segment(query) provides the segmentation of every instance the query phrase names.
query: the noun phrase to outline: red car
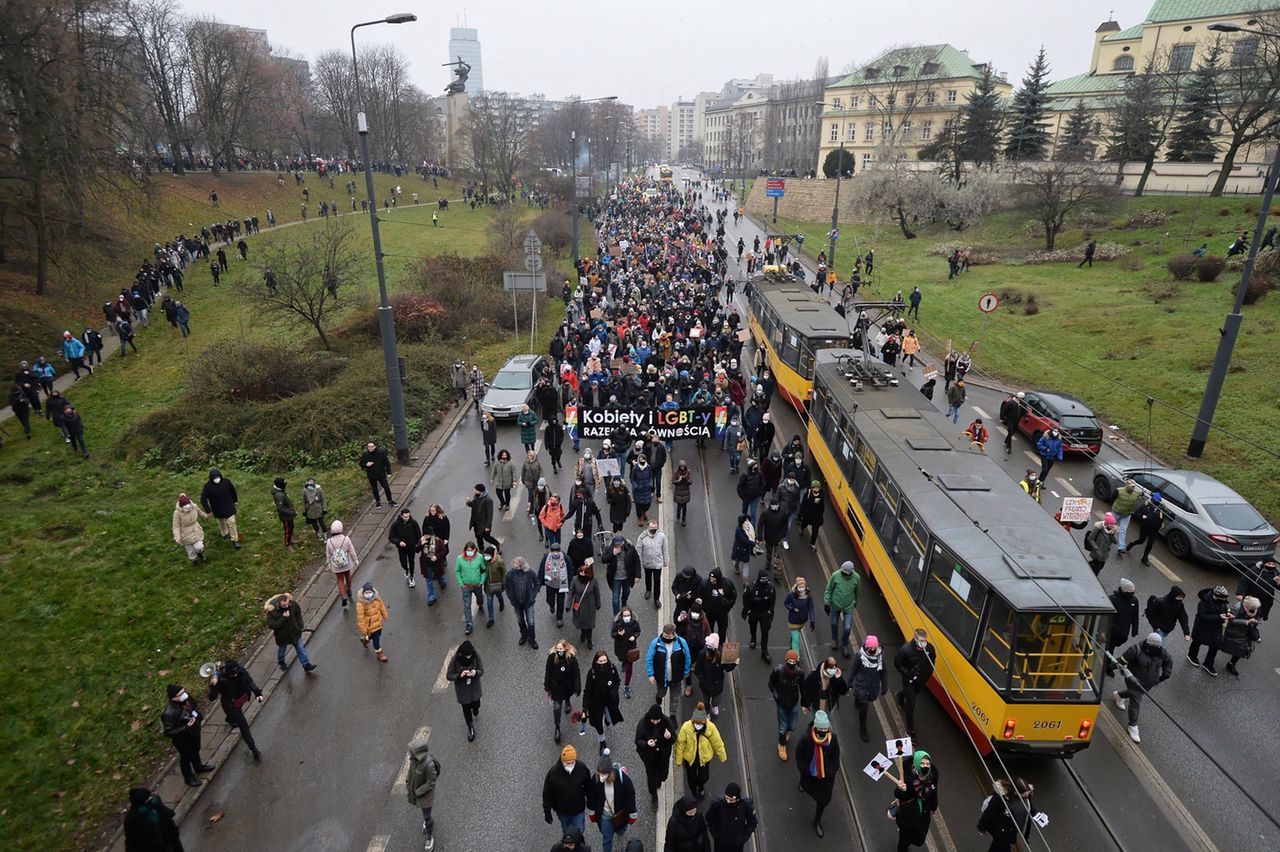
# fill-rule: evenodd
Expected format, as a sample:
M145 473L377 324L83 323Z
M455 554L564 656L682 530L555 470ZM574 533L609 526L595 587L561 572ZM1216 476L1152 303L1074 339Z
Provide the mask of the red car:
M1018 424L1019 431L1028 436L1034 446L1043 434L1053 428L1059 429L1063 442L1063 455L1084 454L1095 457L1100 451L1102 442L1102 426L1091 410L1075 397L1064 394L1030 391L1025 393L1023 415Z

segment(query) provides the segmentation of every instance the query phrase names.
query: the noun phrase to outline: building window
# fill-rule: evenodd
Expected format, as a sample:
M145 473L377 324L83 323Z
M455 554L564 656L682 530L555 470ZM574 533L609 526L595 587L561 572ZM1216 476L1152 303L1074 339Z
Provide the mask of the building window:
M850 109L857 109L859 104L859 95L851 95L849 101Z
M922 74L929 75L936 74L940 67L938 62L926 61L922 67Z
M875 122L867 122L865 125L865 129L864 140L869 142L874 141L875 131Z
M953 125L953 119L948 118L944 122L943 126L944 132L949 132Z
M906 98L906 102L907 106L914 106L916 102L917 98L917 94L913 92L907 94Z
M896 65L893 69L893 77L901 77L905 76L908 70L907 66L901 65Z
M836 96L833 100L832 105L834 109L839 110L843 108L842 103L842 99Z
M912 129L910 121L903 121L901 125L901 132L904 139L910 138Z
M851 121L848 126L847 137L848 135L848 141L852 142L856 141L857 133L857 124Z
M1113 63L1113 71L1131 71L1134 67L1134 58L1130 55L1121 55L1116 58Z
M879 69L872 67L867 67L864 72L865 79L875 79L879 73Z
M932 127L932 120L926 120L922 122L921 131L921 138L928 141L931 137Z
M876 108L879 102L878 100L878 96L872 93L869 97L869 104L870 108Z
M1215 128L1214 130L1215 134L1222 134L1223 131L1224 121L1223 119L1217 119L1215 123Z
M1191 69L1194 55L1195 44L1179 44L1173 46L1170 53L1168 66L1170 71L1185 71Z
M1258 43L1257 39L1242 39L1234 42L1232 50L1231 62L1232 66L1253 66L1256 62Z
M882 133L885 138L889 137L893 130L891 121L886 120L883 123Z
M886 102L887 106L891 108L895 106L896 102L896 94L890 93L886 98Z
M931 105L935 103L936 97L936 93L932 90L928 90L925 94L925 103Z
M838 141L838 125L833 123L830 127L830 132L829 141L833 142Z
M868 153L864 153L862 156L862 169L864 172L869 169L870 165L872 161L872 156Z
M947 103L955 103L957 99L957 91L953 89L954 90L948 90L946 98Z

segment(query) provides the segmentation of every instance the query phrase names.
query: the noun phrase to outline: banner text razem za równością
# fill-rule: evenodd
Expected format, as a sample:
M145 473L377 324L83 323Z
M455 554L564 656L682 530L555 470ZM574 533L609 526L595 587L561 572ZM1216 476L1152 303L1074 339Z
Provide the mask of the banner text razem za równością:
M633 440L654 432L660 440L667 441L684 439L717 438L726 426L728 409L723 406L686 407L667 410L656 409L592 408L569 406L565 409L565 425L581 439L594 439L613 438L620 430Z

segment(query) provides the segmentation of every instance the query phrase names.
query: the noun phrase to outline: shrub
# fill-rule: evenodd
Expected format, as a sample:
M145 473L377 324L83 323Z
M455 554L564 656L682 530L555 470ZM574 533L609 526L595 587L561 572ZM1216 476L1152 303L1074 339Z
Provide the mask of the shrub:
M1132 255L1128 255L1121 258L1118 263L1122 269L1133 272L1140 271L1143 267L1143 262L1139 257Z
M1124 223L1123 227L1131 229L1159 227L1169 220L1170 214L1165 211L1152 209L1142 211L1132 216Z
M342 368L342 359L329 352L308 352L267 343L234 340L209 347L195 359L188 371L186 381L187 392L193 399L205 402L214 400L235 401L270 401L302 393L325 383Z
M1024 315L1031 316L1037 315L1040 311L1040 306L1034 294L1032 294L1027 297L1024 307Z
M1181 254L1170 259L1166 262L1166 266L1176 280L1190 280L1195 271L1198 259L1192 255L1188 254Z
M558 258L562 257L567 249L571 247L572 239L572 220L570 214L558 209L548 209L539 214L535 219L531 228L536 232L542 241L545 248Z
M504 329L512 329L510 297L502 288L502 272L508 267L500 256L490 255L474 258L463 258L456 255L440 255L419 260L413 270L419 292L441 306L443 313L438 319L437 332L446 336L454 334L466 325L477 322L488 323Z
M1223 207L1219 209L1218 214L1219 215L1224 217L1232 215L1234 213L1230 207Z
M438 332L440 323L445 314L445 310L436 300L424 295L412 293L397 293L389 299L392 308L397 338L406 341L422 341L430 338ZM379 335L377 311L369 312L366 324L373 335Z
M1084 243L1080 243L1075 247L1050 251L1041 251L1033 252L1021 258L1021 262L1030 265L1064 262L1079 262L1084 253ZM1098 242L1094 257L1094 261L1104 261L1115 260L1128 253L1129 249L1117 243L1111 242Z
M1243 300L1244 304L1249 305L1255 304L1265 295L1275 288L1274 280L1265 274L1260 274L1255 271L1251 278ZM1240 283L1238 280L1232 288L1232 296L1236 294Z
M997 292L1001 303L1008 305L1019 305L1023 303L1024 299L1024 295L1021 291L1005 288Z
M1222 258L1214 257L1204 257L1198 259L1195 269L1197 276L1201 282L1214 282L1225 267L1225 262Z

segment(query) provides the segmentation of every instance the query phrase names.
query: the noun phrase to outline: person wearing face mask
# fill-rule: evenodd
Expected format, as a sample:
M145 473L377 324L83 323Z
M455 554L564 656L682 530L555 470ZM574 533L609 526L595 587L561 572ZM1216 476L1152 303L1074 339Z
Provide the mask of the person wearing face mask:
M217 521L222 539L230 541L234 549L240 549L239 535L236 523L236 512L238 497L234 484L216 468L212 468L209 473L209 478L201 492L200 503L204 510L213 515Z
M487 616L486 628L491 628L495 621L494 604L496 600L500 612L505 610L505 603L504 594L507 569L503 558L498 554L493 546L489 545L485 547L483 554L485 566L485 601Z
M484 464L487 468L494 460L496 453L497 431L497 423L490 412L486 411L481 413L479 423L482 435L482 442L485 458ZM480 405L477 399L477 407Z
M576 748L567 744L562 750L558 761L547 771L542 790L542 805L546 824L553 824L552 813L559 819L562 832L567 832L574 827L580 834L585 828L588 787L591 779L591 774L586 765L579 762Z
M1139 622L1139 608L1135 584L1127 578L1122 578L1116 591L1110 594L1108 598L1117 612L1111 622L1106 645L1106 671L1108 675L1115 675L1115 668L1110 659L1115 649L1138 634Z
M520 431L522 445L526 451L534 450L537 442L537 429L539 422L538 417L527 404L522 406L520 414L516 417L516 424Z
M831 651L841 650L845 657L851 657L851 638L854 609L857 607L861 577L856 573L853 561L844 561L839 571L833 572L826 586L823 599L824 610L831 620Z
M130 807L123 820L126 852L182 852L183 848L174 812L164 804L160 797L145 787L136 787L129 790Z
M1257 597L1247 596L1230 607L1221 640L1220 649L1231 656L1225 668L1228 673L1236 677L1240 676L1237 667L1239 661L1252 655L1253 645L1260 640L1260 633L1258 628L1261 603ZM1212 649L1206 657L1205 664L1206 671L1211 666L1217 652Z
M752 799L742 796L741 786L733 781L725 787L723 797L715 799L707 810L706 819L709 834L714 844L714 852L743 852L752 835L758 826L758 820Z
M712 630L720 636L722 640L727 639L727 631L731 613L737 601L737 589L733 583L725 580L721 569L717 566L710 571L704 586L703 593L706 615Z
M244 742L249 748L255 760L261 760L261 755L242 709L252 697L260 704L264 701L262 692L249 673L234 659L227 659L209 680L208 700L219 700L228 724L238 729Z
M895 694L899 705L903 707L907 725L908 736L914 736L914 711L916 699L921 691L925 689L929 680L933 676L936 658L936 650L929 644L927 632L922 628L916 628L912 639L901 646L896 654L894 664L896 669L902 677L902 690Z
M606 492L609 509L611 526L614 533L620 533L623 529L632 509L632 504L630 492L624 480L620 477L610 477Z
M498 510L503 511L510 509L511 493L515 480L515 470L511 460L511 453L505 448L499 451L497 458L491 469L491 478L498 501Z
M630 480L632 487L632 494L638 526L643 527L649 520L647 516L654 494L654 471L650 466L647 458L642 451L635 458L630 470Z
M603 527L603 519L591 492L581 483L576 483L565 519L566 525L572 518L574 530L583 532L587 541L591 540L596 525Z
M777 496L773 494L767 502L765 510L761 513L757 528L758 533L765 546L765 570L773 572L773 576L781 576L781 562L789 520L788 515L783 509Z
M430 753L428 736L418 736L408 744L408 771L405 783L408 803L412 806L420 809L423 818L422 833L426 837L424 845L425 852L432 852L434 845L434 820L432 814L434 802L434 791L437 785L441 769L440 762Z
M601 604L601 595L591 569L591 560L589 560L579 569L570 588L571 616L574 627L580 631L579 643L585 643L590 650L594 647L592 634L595 626L596 616Z
M175 543L183 546L192 565L205 562L204 532L199 518L209 516L186 495L181 493L178 498L172 517L172 532Z
M778 732L778 758L785 762L788 758L787 744L791 734L795 729L798 721L804 681L804 676L799 664L799 653L794 650L788 650L785 656L784 663L772 670L768 682L768 688L776 704Z
M580 480L585 488L590 492L594 493L594 489L601 478L597 461L594 457L590 448L586 448L575 467L574 474L575 482Z
M695 661L702 652L705 645L706 638L711 632L710 625L706 618L701 603L694 603L687 608L678 610L676 616L676 623L679 634L685 640L690 652L691 660ZM692 695L693 678L691 674L685 678L684 696Z
M685 794L675 803L672 814L667 823L664 839L664 849L668 852L711 852L711 839L705 818L698 812L698 801L693 795Z
M897 852L907 852L911 846L924 846L927 841L932 815L938 810L938 771L928 753L918 749L912 755L912 761L895 791L895 800L891 812L897 824L899 835Z
M631 687L634 665L641 653L638 642L641 626L632 609L628 606L623 606L620 612L616 615L612 624L612 633L614 644L614 652L622 669L624 690L624 697L628 699L632 697Z
M640 557L635 547L628 542L622 535L614 534L610 548L605 553L602 559L606 569L606 581L612 593L612 607L615 615L627 605L631 590L641 573Z
M672 484L673 488L673 499L676 510L676 517L682 527L687 526L687 512L691 497L693 477L692 472L688 466L687 461L681 460L673 472Z
M768 648L770 631L775 613L777 592L768 574L761 572L751 585L744 590L742 597L741 617L748 622L750 642L749 647L754 650L757 646L757 629L760 635L761 658L767 663L772 663Z
M538 514L538 518L544 534L545 545L548 549L561 543L562 528L565 518L565 509L558 494L552 493Z
M576 651L573 645L564 640L559 640L547 656L544 674L544 689L552 706L554 729L554 741L558 744L562 740L561 725L562 713L567 715L572 713L571 699L582 691L581 674Z
M521 484L526 488L527 505L532 506L533 502L533 494L538 483L543 477L543 469L536 452L528 451L521 468L520 477Z
M811 631L816 630L816 623L814 602L807 585L807 581L802 577L797 577L795 582L785 598L784 605L787 612L787 622L791 638L791 648L799 653L801 645L801 633L807 621Z
M477 609L482 609L484 604L484 588L486 573L486 566L483 558L474 542L468 541L455 561L455 577L461 593L464 622L464 633L469 636L473 632L472 609L472 599L474 598Z
M661 704L670 692L673 712L676 699L675 692L689 675L693 659L688 645L684 638L678 635L674 623L667 623L650 644L646 658L646 675L650 683L657 688L655 702Z
M540 518L542 511L549 503L551 494L546 478L542 477L538 481L532 493L528 509L531 525L537 530L539 542L546 542L545 529L542 524Z
M544 446L548 453L551 462L553 474L558 474L562 466L561 462L565 432L563 425L554 417L546 421L543 436Z
M743 582L749 577L749 564L757 546L756 531L750 517L745 513L739 515L731 549L731 557L735 573L742 575L745 565L747 569Z
M816 551L816 542L825 518L826 499L822 491L820 480L811 480L809 489L801 496L796 516L801 532L808 528L810 532L810 551Z
M695 605L701 606L705 603L706 592L705 583L692 565L685 565L672 581L671 590L674 597L674 610L677 616L685 612Z
M614 762L611 752L606 749L602 753L587 789L587 806L590 820L598 826L602 835L602 852L612 852L615 840L624 836L628 828L636 822L636 796L635 787L629 772L620 764Z
M285 660L287 649L293 647L307 674L316 668L310 661L303 645L302 638L304 629L301 608L289 593L282 593L269 598L264 605L264 610L268 627L272 630L277 646L277 657L278 667L282 670L288 669Z
M351 579L353 571L358 567L359 562L356 549L350 537L345 534L341 520L335 520L331 525L329 538L325 541L326 563L334 577L342 608L346 610L351 593Z
M645 599L651 598L655 609L659 608L659 600L662 584L662 576L670 564L670 552L666 533L659 531L657 521L650 521L646 532L640 534L635 542L635 546L645 578Z
M1163 639L1159 633L1153 632L1143 641L1132 645L1121 654L1120 666L1124 676L1125 689L1113 692L1113 699L1120 710L1127 711L1129 735L1135 743L1140 742L1138 719L1143 698L1157 684L1170 678L1173 668L1173 659L1163 647Z
M594 545L586 530L577 529L565 550L571 569L576 574L589 560L594 558Z
M468 742L474 741L476 734L474 723L479 714L482 695L482 678L484 674L484 666L475 648L468 639L461 643L449 662L446 672L446 679L454 684L456 698L461 708L466 725Z
M823 837L825 833L821 821L823 813L831 800L836 777L840 768L840 749L838 740L831 727L828 713L819 709L814 715L814 719L807 732L798 742L796 750L796 765L799 771L801 790L815 800L814 830L818 837Z
M486 544L491 544L501 553L501 543L492 536L492 528L494 513L494 502L483 483L475 483L472 496L466 499L464 503L470 510L469 525L474 534L477 545Z
M567 558L556 541L542 559L539 571L546 590L546 600L549 610L555 617L557 627L562 627L564 614L569 597L571 569Z
M676 766L685 765L687 787L699 800L705 796L705 786L709 779L710 765L717 758L722 763L727 762L727 752L716 725L711 721L705 704L698 702L690 719L682 725L677 735L675 754Z
M170 684L167 689L168 701L161 714L163 734L170 738L179 756L181 773L188 786L197 787L203 783L195 774L214 771L214 765L205 763L200 755L202 715L186 690L178 684Z
M867 726L868 709L876 700L889 692L888 676L878 638L869 634L855 657L849 675L849 682L859 716L859 734L863 742L870 742Z
M534 608L541 582L524 557L516 556L513 560L505 580L505 590L513 606L520 632L519 646L529 644L534 650L538 649Z
M307 478L303 492L303 514L308 524L322 542L327 536L327 526L325 522L326 508L324 492L314 478Z
M719 635L713 632L707 636L701 653L697 654L693 667L693 672L698 682L704 703L710 707L711 719L717 718L719 713L719 701L724 689L726 675L737 667L737 663L724 663L721 655Z
M673 722L663 711L660 703L655 703L648 710L637 726L635 737L637 752L645 768L647 785L651 800L651 806L656 810L658 803L657 796L658 790L668 777L671 761L671 754L675 743L677 732Z
M357 599L357 624L363 646L367 649L371 644L378 660L385 663L389 660L381 647L382 631L389 613L385 603L371 582L365 582Z
M829 714L836 710L841 697L850 690L835 657L829 656L814 670L807 675L802 685L801 702L804 712L825 711Z
M623 720L619 700L621 678L617 669L611 662L607 653L602 650L594 654L592 663L587 672L584 682L582 694L582 704L589 723L597 732L600 752L605 753L607 729Z

